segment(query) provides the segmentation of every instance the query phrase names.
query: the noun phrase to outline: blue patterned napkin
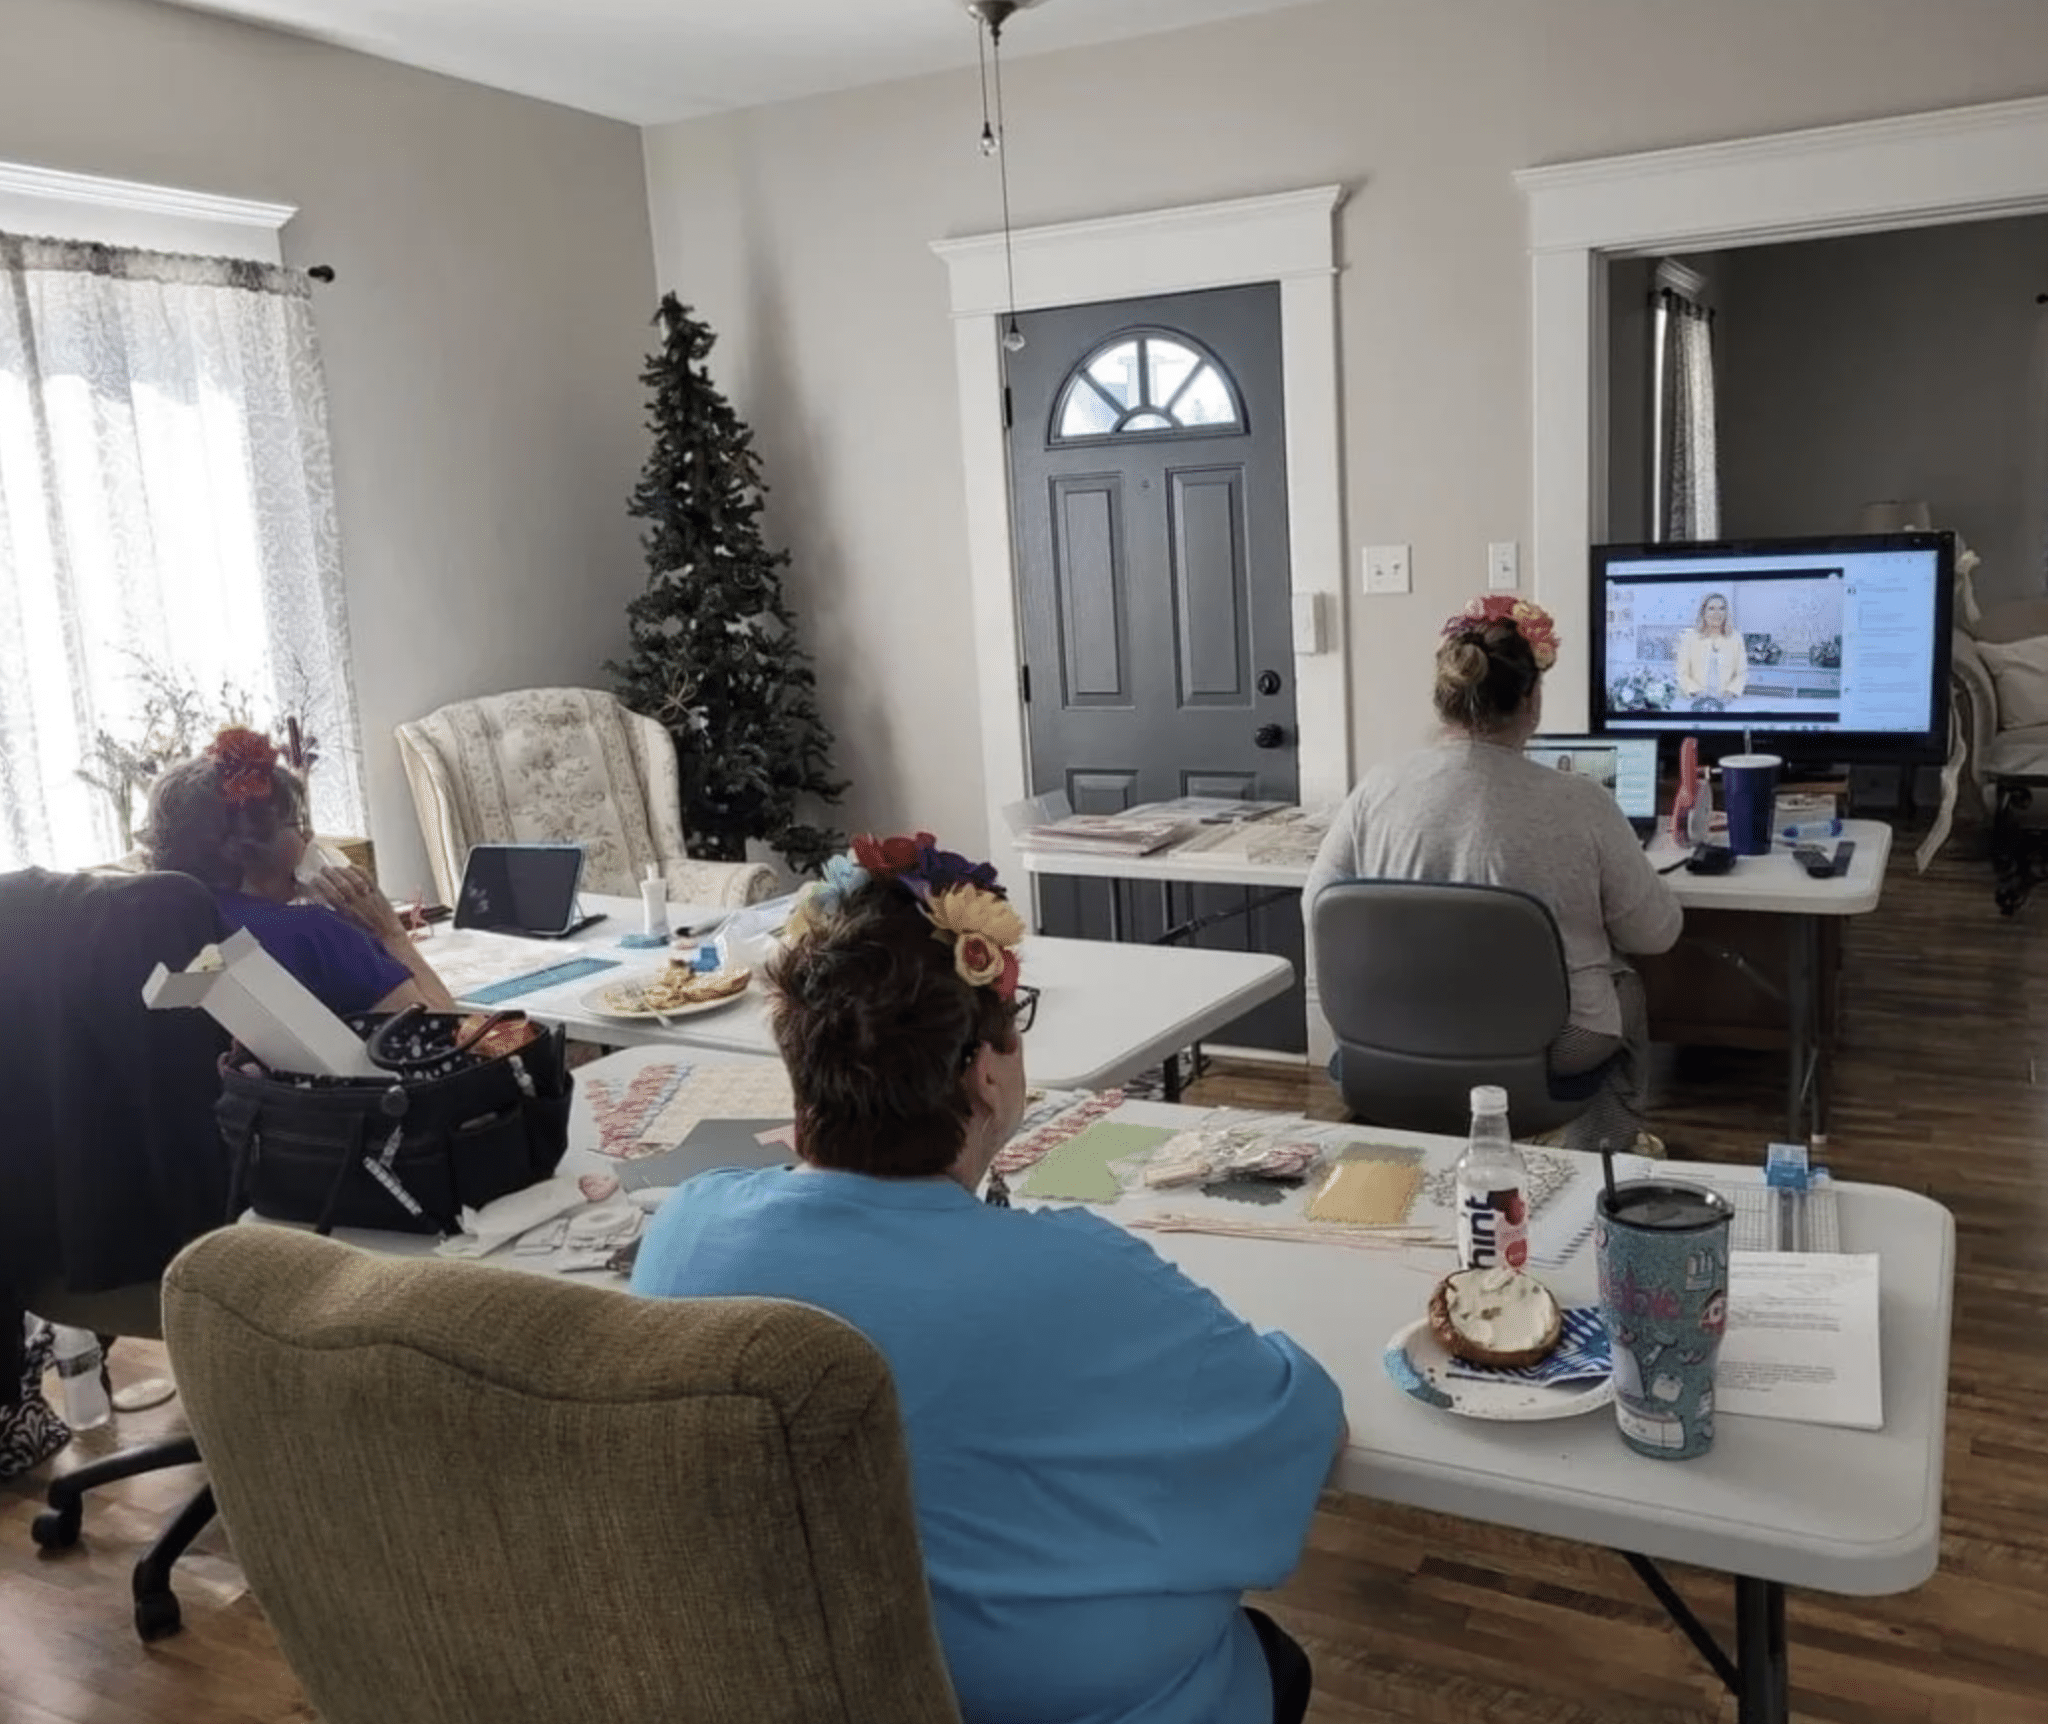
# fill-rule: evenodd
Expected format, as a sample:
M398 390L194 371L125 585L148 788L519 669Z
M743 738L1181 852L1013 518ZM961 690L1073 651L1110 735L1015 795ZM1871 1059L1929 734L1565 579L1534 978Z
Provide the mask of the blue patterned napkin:
M1510 1369L1483 1367L1452 1358L1446 1372L1450 1377L1480 1381L1511 1382L1555 1386L1602 1380L1611 1374L1611 1349L1608 1335L1597 1306L1564 1309L1561 1336L1555 1352L1535 1366Z

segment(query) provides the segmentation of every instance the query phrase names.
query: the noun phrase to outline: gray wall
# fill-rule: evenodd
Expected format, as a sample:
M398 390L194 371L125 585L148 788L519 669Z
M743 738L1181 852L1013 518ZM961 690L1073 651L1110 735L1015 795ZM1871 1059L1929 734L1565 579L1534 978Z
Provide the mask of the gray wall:
M654 297L641 141L636 129L270 32L137 0L0 0L0 160L298 205L283 238L288 262L332 264L340 278L314 302L330 385L340 513L372 818L386 884L403 891L429 876L391 733L393 725L450 699L506 687L591 680L624 643L623 604L643 580L624 500L644 452L637 374Z
M1412 542L1414 594L1350 602L1354 723L1361 765L1425 735L1431 646L1444 617L1483 583L1487 541L1530 538L1530 315L1523 201L1509 176L1518 167L2021 95L2048 89L2048 17L2039 0L1734 0L1710 6L1626 0L1328 0L1325 4L1088 50L1007 62L1014 215L1025 226L1342 181L1340 309L1349 579L1362 543ZM756 426L774 494L768 523L797 553L791 589L822 647L821 694L841 733L855 824L926 826L970 840L988 821L979 760L977 670L968 654L965 531L946 274L927 242L997 225L995 177L976 152L977 86L965 72L654 129L647 143L659 273L724 334L712 368ZM1582 643L1565 642L1564 676L1583 674Z
M1740 310L1722 318L1720 422L1724 528L1733 535L1853 531L1860 504L1886 498L1926 499L1937 525L1958 530L1983 559L1976 578L1982 603L2042 592L2041 507L2048 502L2048 450L2041 445L2045 373L2038 358L2048 315L2035 296L2048 290L2048 218L2032 217L1734 251L1722 258Z

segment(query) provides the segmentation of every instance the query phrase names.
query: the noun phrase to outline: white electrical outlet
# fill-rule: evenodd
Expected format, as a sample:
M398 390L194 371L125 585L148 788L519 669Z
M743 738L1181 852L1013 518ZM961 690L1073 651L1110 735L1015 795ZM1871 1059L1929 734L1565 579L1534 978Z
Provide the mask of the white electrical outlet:
M1411 591L1410 548L1407 544L1369 546L1363 547L1363 590L1370 595L1405 594Z
M1519 587L1518 543L1514 541L1490 543L1488 552L1487 583L1490 591L1513 591Z

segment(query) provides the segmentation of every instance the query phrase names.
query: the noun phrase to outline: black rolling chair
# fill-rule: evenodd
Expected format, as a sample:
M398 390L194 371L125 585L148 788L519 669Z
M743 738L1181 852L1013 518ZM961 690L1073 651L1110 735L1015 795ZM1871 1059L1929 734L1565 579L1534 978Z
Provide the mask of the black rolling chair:
M182 1245L223 1221L229 1173L214 1114L223 1036L202 1012L149 1012L140 989L158 961L178 969L225 931L209 890L185 875L68 875L29 870L0 876L0 1073L11 1116L0 1146L0 1336L19 1335L21 1310L107 1335L160 1338L159 1287L163 1270ZM191 1438L142 1445L77 1469L54 1481L31 1534L46 1551L72 1546L80 1537L84 1494L100 1484L200 1459ZM171 1632L180 1625L170 1568L214 1514L211 1491L203 1488L164 1529L133 1571L135 1624L144 1640Z
M1607 1067L1561 1079L1549 1072L1549 1049L1568 1022L1569 980L1560 936L1548 907L1533 897L1511 889L1452 883L1354 879L1329 884L1313 901L1310 917L1320 1001L1339 1048L1332 1072L1348 1107L1360 1121L1401 1129L1462 1136L1470 1123L1469 1089L1485 1083L1506 1088L1512 1127L1523 1138L1562 1126L1586 1110L1606 1079Z

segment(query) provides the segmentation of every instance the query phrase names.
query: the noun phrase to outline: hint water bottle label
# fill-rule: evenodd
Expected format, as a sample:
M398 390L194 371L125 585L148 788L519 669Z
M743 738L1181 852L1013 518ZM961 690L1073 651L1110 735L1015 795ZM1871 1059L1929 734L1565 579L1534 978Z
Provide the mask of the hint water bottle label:
M1526 1206L1522 1190L1513 1188L1491 1191L1460 1187L1458 1218L1458 1247L1461 1264L1466 1268L1481 1269L1497 1267L1525 1268L1528 1254Z

